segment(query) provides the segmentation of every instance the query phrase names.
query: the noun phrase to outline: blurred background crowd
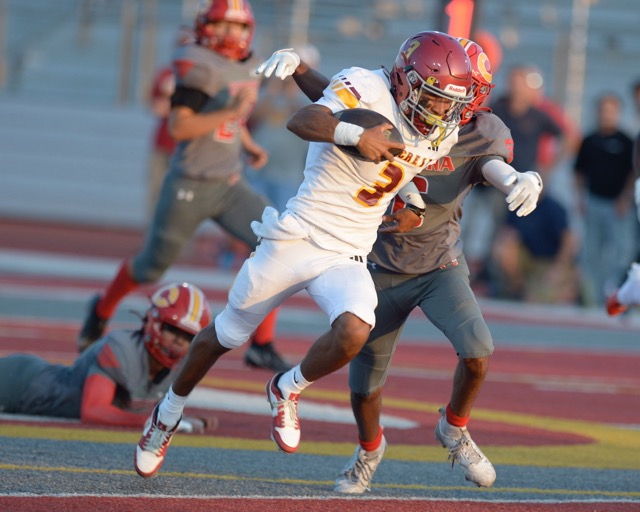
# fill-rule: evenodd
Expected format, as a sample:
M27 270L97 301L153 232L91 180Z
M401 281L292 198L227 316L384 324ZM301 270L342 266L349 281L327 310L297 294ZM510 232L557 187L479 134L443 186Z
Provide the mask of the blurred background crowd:
M329 77L346 66L390 67L402 41L420 30L446 30L444 11L461 23L470 12L471 34L492 60L495 86L488 103L512 131L515 145L513 166L520 171L536 170L542 176L546 189L535 213L522 219L508 214L503 198L489 187L474 190L465 206L463 237L475 289L482 296L541 303L561 303L601 308L608 294L623 282L629 263L637 261L640 246L639 225L633 203L632 141L640 130L640 10L637 0L474 0L252 0L256 23L256 47L265 59L277 48L292 47ZM166 132L165 120L174 83L169 64L174 47L191 37L188 29L199 0L0 0L0 221L11 218L144 230L174 143ZM255 137L271 154L271 162L263 171L246 170L247 180L281 210L301 181L306 146L283 128L288 116L306 102L291 80L267 79L249 125ZM215 249L209 248L212 263L236 268L247 248L220 235Z

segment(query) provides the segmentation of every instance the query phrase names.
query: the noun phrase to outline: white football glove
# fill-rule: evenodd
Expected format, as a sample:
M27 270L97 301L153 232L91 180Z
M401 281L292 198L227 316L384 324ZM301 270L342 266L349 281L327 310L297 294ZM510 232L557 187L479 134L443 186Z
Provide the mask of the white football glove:
M282 80L293 74L300 63L300 58L297 53L294 52L292 48L288 48L279 50L273 53L271 57L259 65L255 72L256 75L263 75L268 78L273 74Z
M517 208L516 216L521 217L526 216L535 210L539 196L543 188L542 180L540 176L537 172L530 171L522 173L515 172L511 174L504 180L503 185L506 186L514 185L506 200L510 211L515 211Z
M634 198L636 206L637 214L639 220L640 222L640 178L637 178L635 181Z

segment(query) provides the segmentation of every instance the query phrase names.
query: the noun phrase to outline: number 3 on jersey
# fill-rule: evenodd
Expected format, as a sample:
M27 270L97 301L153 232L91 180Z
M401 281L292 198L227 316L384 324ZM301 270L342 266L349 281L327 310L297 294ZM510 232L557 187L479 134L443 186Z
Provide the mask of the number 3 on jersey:
M358 191L354 197L356 201L365 206L370 207L376 206L384 194L392 192L396 189L403 178L404 174L403 168L389 161L386 166L381 170L379 174L384 180L376 180L372 187L363 187Z

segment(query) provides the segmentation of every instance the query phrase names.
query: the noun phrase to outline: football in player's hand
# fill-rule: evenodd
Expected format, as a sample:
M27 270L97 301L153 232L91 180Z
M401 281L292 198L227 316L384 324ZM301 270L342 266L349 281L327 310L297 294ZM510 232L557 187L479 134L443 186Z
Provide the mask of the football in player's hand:
M347 109L334 113L334 117L340 121L360 126L364 128L370 128L385 123L391 124L393 128L385 131L385 136L394 142L398 142L404 144L401 134L395 125L383 115L372 110L357 108ZM356 146L349 146L336 144L336 146L349 155L357 159L370 161L362 155ZM399 155L404 150L393 148L389 151L395 156Z

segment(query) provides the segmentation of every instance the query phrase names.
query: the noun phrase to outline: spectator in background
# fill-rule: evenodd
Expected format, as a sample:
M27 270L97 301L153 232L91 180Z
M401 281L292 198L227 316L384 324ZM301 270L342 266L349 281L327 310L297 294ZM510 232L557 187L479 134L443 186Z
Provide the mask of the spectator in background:
M584 243L582 249L582 260L584 267L584 298L587 305L603 305L607 294L617 287L630 263L635 257L636 220L632 206L633 198L633 140L620 129L621 99L613 93L605 93L597 99L597 126L594 131L586 135L580 146L574 166L579 212L584 222Z
M582 138L580 131L573 121L568 117L560 105L551 100L544 95L541 87L539 91L538 101L536 105L539 109L546 113L555 121L562 131L563 137L560 138L550 133L545 133L540 137L537 154L537 167L544 180L550 181L552 175L563 162L573 158L577 151Z
M541 74L533 65L515 66L509 72L508 92L490 105L493 111L511 131L514 150L511 165L520 172L536 171L538 167L538 159L540 143L543 136L548 135L556 138L560 145L556 157L559 160L565 157L565 140L562 128L548 113L539 108L540 98L540 91L543 81ZM480 276L488 277L488 262L495 235L504 222L506 211L501 194L493 187L476 187L471 193L465 206L467 213L463 219L463 236L472 279L476 279Z
M549 103L541 109L542 97L543 77L538 69L533 65L514 66L509 73L508 93L491 104L492 111L499 116L511 131L514 143L514 156L512 165L522 172L532 170L536 170L538 166L540 142L546 136L553 136L559 144L556 154L556 162L548 162L549 166L553 167L557 161L567 154L566 137L560 124L547 112Z
M576 269L576 260L578 252L578 240L570 225L568 213L565 207L546 192L542 192L537 208L526 217L517 217L513 211L508 213L504 224L498 231L493 251L498 288L501 297L535 303L576 303L578 297L579 281Z
M287 120L297 111L309 102L301 93L293 78L287 77L283 80L273 76L264 81L260 99L249 121L249 128L255 141L269 152L269 161L261 170L248 169L244 172L248 180L257 191L265 195L279 212L286 210L286 202L297 193L298 187L302 183L308 143L286 129ZM315 47L308 45L295 50L303 61L313 68L317 68L319 64L319 52Z

